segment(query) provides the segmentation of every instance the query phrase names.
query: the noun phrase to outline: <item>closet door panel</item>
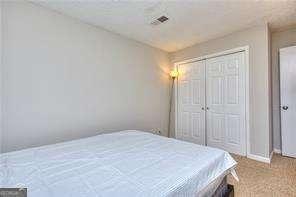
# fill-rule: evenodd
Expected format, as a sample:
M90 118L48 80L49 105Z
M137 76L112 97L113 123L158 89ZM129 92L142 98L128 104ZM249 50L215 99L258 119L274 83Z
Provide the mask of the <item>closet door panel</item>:
M246 121L246 117L245 113L246 109L246 100L245 98L246 94L245 73L246 75L245 67L244 52L240 52L226 56L225 57L225 68L224 72L225 80L225 111L226 119L225 146L227 151L243 155L247 154L246 153L246 127L245 125Z
M245 128L245 76L244 55L243 51L238 53L232 54L209 59L206 62L206 88L207 96L206 94L207 112L207 145L223 149L233 153L244 155L245 153L245 137L246 133Z
M207 145L220 148L225 149L224 145L225 137L225 125L224 102L224 78L223 74L224 64L224 60L223 56L218 58L211 58L206 61L206 89L207 121L206 119L207 125Z
M203 110L205 103L205 61L199 61L191 63L179 65L178 68L180 75L178 79L178 113L177 134L177 138L199 144L205 145L205 110Z

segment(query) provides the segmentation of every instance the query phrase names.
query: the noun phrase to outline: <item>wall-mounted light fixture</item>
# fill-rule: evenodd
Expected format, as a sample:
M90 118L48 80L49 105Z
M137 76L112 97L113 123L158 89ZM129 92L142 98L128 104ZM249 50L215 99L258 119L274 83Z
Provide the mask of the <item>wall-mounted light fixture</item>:
M168 137L172 136L170 135L171 133L171 114L172 104L173 98L172 100L174 93L174 87L175 79L179 76L179 72L178 71L175 67L171 72L170 70L170 77L172 78L170 96L169 114L168 129Z

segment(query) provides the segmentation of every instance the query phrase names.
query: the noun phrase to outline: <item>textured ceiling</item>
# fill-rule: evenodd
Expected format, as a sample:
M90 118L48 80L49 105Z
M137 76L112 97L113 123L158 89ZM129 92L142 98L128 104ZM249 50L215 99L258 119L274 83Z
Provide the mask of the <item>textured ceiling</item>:
M176 1L106 1L86 0L82 1L60 0L42 0L30 0L35 3L73 17L90 24L101 27L108 30L164 50L170 52L174 51L202 42L219 37L245 28L269 22L271 29L282 28L286 26L296 24L296 0L266 0L262 1L254 0L214 0ZM162 15L169 16L169 21L157 26L150 25L153 19L157 18Z

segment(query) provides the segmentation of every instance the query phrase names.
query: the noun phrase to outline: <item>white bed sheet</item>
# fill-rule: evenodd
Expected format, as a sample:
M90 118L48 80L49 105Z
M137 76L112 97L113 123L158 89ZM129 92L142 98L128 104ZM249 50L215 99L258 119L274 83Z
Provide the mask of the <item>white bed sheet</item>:
M198 196L203 189L226 171L235 167L236 163L227 152L217 149L198 145L139 131L123 131L114 133L99 135L93 137L19 151L2 154L0 157L0 187L28 187L28 197L80 197L109 196L115 197L134 196Z

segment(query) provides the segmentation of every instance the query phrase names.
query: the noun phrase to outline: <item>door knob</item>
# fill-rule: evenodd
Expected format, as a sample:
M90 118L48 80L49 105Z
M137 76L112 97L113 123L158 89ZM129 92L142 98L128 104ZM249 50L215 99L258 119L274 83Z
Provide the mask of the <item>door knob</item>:
M205 110L205 108L203 107L200 109Z
M209 107L206 107L207 110L209 110Z
M282 109L284 110L288 110L288 106L283 106Z

